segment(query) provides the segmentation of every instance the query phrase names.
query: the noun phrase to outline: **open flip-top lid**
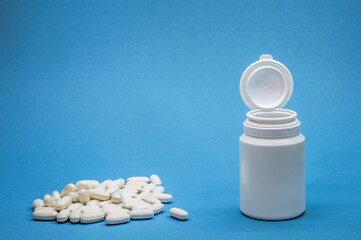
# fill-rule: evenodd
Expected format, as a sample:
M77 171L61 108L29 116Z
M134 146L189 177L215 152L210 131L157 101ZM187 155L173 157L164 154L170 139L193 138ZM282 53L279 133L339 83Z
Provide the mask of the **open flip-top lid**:
M262 55L259 60L250 65L244 72L241 78L239 88L241 96L245 104L251 109L259 109L269 111L278 108L282 108L287 104L291 97L293 90L293 79L289 71L282 63L275 61L271 55Z

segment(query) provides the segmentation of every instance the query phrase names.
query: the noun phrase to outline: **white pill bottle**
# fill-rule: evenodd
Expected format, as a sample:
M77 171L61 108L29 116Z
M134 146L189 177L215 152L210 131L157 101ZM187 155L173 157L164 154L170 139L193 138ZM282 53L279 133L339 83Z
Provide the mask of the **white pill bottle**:
M283 108L290 100L293 90L293 79L288 69L278 61L273 60L272 55L262 55L259 60L250 65L244 72L241 78L239 87L241 96L244 102L251 110L243 124L245 133L239 138L240 148L240 208L242 213L252 218L264 220L283 220L295 218L303 214L305 210L305 138L300 132L300 123L297 118L297 113Z

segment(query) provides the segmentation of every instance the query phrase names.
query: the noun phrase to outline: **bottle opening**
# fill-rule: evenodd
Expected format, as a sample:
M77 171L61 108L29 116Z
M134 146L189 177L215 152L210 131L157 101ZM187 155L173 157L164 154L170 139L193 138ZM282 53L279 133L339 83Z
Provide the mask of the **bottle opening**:
M263 111L259 109L255 110L253 110L247 113L247 118L251 121L253 121L263 123L284 123L292 121L296 119L297 115L297 113L291 110L283 109L276 109L272 111Z

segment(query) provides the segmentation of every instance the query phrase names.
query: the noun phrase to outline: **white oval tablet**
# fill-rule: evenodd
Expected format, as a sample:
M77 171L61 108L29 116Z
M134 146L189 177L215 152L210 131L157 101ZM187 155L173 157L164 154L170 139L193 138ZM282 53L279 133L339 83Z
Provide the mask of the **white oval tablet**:
M57 215L57 222L62 223L67 221L70 213L70 210L66 209L64 209L60 211Z
M179 208L171 208L169 211L171 216L179 220L185 220L187 219L189 215L186 211Z
M131 219L149 219L153 217L154 216L154 212L150 209L140 209L138 210L133 210L129 212L129 214L131 217Z
M37 210L33 212L33 218L36 220L55 220L57 216L57 212L54 210Z
M107 224L111 225L125 223L130 221L130 215L124 212L114 212L116 213L112 213L107 216L106 219Z
M75 210L71 211L69 219L71 223L78 223L80 222L81 212L80 210Z

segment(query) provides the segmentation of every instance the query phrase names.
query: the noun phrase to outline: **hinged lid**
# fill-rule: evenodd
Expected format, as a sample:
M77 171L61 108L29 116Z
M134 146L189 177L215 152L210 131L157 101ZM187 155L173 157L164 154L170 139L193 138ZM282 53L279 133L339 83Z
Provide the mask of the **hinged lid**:
M284 107L290 99L293 91L293 79L289 71L282 63L275 61L271 55L262 55L259 60L250 65L244 72L241 78L239 88L241 96L245 104L251 109L271 110Z

